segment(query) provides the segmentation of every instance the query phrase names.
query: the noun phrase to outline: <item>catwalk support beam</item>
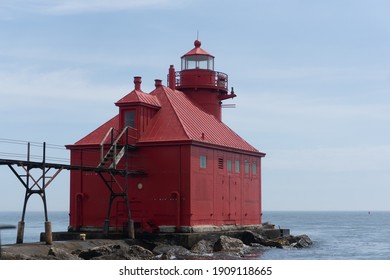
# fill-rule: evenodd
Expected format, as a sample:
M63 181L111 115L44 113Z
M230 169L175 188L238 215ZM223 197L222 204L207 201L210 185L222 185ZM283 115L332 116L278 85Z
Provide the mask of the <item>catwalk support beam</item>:
M8 166L20 182L21 182L25 189L25 193L22 214L21 220L19 221L18 226L16 243L23 243L24 238L25 218L26 211L28 202L32 195L38 195L42 199L44 211L45 223L45 241L48 245L52 244L52 234L51 223L48 216L46 193L46 189L62 170L62 168L57 169L52 175L51 172L52 168L46 165L46 145L47 144L43 143L43 160L41 166L36 168L38 168L42 171L38 173L38 178L36 172L34 175L32 171L34 167L28 164L22 163L24 162L19 162L18 165L22 170L18 171L12 164L8 164ZM28 151L27 162L30 162L30 146L28 143Z
M114 168L82 166L53 163L46 162L46 143L43 143L43 147L42 162L30 161L30 143L28 143L27 154L27 160L3 159L0 158L0 166L7 166L17 178L25 189L22 216L18 224L16 243L23 243L24 238L25 218L28 202L33 195L37 195L42 199L44 211L45 223L45 241L49 246L52 242L52 228L48 215L46 189L59 174L63 170L77 170L99 174L111 191L111 196L108 208L108 221L109 219L112 202L116 197L121 197L126 201L128 218L128 234L130 238L134 238L134 227L128 203L128 186L127 176L141 176L146 175L143 171L131 170L127 170L128 166L126 163L126 170L123 170ZM115 178L117 175L125 177L125 187L120 186L118 182ZM124 156L128 158L128 151L131 147L126 143ZM103 174L106 174L111 178L107 180ZM114 187L115 184L120 187L118 191L118 187ZM128 137L126 131L126 138Z

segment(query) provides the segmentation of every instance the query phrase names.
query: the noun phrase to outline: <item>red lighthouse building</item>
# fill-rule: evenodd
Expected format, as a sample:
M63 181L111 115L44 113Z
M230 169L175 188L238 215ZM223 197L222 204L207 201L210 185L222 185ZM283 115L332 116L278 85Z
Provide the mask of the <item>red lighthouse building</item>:
M148 94L141 90L141 77L134 77L134 90L115 103L118 108L117 115L74 144L67 146L71 153L71 165L95 167L97 171L86 172L79 170L71 170L70 187L70 231L90 230L125 231L133 226L146 231L194 232L201 228L217 229L227 225L244 226L261 224L261 159L265 155L249 144L222 122L221 113L222 100L237 96L232 92L228 93L228 75L214 70L214 57L201 48L201 42L196 39L194 48L181 57L181 71L176 72L172 64L169 69L168 85L164 86L161 80L155 80L155 89Z

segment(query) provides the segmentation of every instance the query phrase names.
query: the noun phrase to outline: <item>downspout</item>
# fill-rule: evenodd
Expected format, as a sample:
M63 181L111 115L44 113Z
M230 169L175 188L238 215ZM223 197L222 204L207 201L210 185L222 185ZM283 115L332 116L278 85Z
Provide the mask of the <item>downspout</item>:
M176 211L176 231L179 231L180 229L180 207L181 209L180 195L178 191L174 191L170 193L172 198L177 200Z
M176 209L176 231L178 231L180 230L181 212L180 214L181 208L181 198L180 193L181 189L182 165L182 159L181 161L182 153L182 146L180 146L179 161L179 191L172 191L170 194L172 198L177 200Z
M75 223L76 225L76 229L78 232L83 225L83 214L84 216L83 209L83 202L85 195L83 191L84 187L84 180L83 173L81 170L79 176L80 189L79 192L77 192L75 196L76 202L76 214L75 212L76 219ZM84 162L83 159L83 155L84 155L83 151L80 151L79 159L80 161L80 166L83 166Z

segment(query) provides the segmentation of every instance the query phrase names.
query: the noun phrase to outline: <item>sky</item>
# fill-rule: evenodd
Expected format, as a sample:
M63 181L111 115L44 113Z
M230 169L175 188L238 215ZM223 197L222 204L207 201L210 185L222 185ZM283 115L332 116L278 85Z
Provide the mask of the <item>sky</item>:
M262 195L263 211L288 210L320 211L324 210L367 211L390 210L390 93L390 18L388 14L390 2L385 0L330 0L324 1L302 0L244 0L235 2L200 0L90 0L86 1L66 0L0 0L0 158L16 158L27 153L26 141L33 142L32 155L41 155L41 143L48 143L47 155L54 160L66 160L70 154L62 147L75 142L118 113L114 103L133 89L133 76L142 76L142 89L149 93L154 87L154 79L162 79L165 85L169 66L173 64L179 70L181 56L191 49L198 33L203 48L215 56L215 70L229 74L229 86L233 86L237 97L224 103L235 104L236 108L223 108L223 121L257 149L267 154L262 163ZM7 166L0 166L0 211L22 211L24 188ZM69 210L69 171L62 171L47 189L48 211ZM39 197L31 197L27 210L42 210L42 204Z

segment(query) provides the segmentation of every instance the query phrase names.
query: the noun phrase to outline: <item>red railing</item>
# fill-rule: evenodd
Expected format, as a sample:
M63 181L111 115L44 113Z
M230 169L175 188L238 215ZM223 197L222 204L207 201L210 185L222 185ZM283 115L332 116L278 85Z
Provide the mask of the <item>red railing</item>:
M196 69L192 70L187 70L179 71L175 72L175 86L178 88L192 87L207 88L215 88L227 91L228 89L228 75L224 73L215 71ZM168 76L168 82L169 80L169 74Z

